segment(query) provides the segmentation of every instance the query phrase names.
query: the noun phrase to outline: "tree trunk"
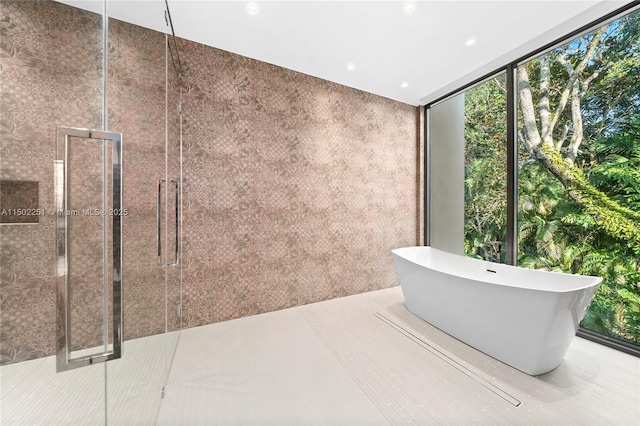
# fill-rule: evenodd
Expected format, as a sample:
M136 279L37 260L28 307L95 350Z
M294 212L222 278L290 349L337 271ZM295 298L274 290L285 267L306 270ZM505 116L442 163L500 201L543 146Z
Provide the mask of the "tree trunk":
M622 206L612 200L592 185L588 181L574 163L584 138L581 102L588 84L595 75L589 76L582 86L578 74L583 72L588 61L593 55L597 42L603 33L595 34L584 58L575 69L563 58L558 59L568 71L570 77L564 89L554 116L549 115L548 61L541 61L541 98L539 105L540 124L543 137L539 130L528 73L525 66L518 66L517 71L517 86L522 123L519 132L523 144L531 156L541 163L566 188L568 196L583 207L587 213L591 215L600 228L615 238L625 241L635 253L640 254L640 229L637 225L640 221L640 214ZM553 131L563 110L570 98L571 102L572 135L569 145L565 150L566 156L562 155L564 135L561 142L554 144Z

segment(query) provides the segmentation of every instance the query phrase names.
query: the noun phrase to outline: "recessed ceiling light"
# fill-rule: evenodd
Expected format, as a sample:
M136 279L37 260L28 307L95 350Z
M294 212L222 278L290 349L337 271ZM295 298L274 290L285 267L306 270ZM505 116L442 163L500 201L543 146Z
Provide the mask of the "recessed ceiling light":
M410 85L406 82L403 82L401 85L402 88L405 88L409 86Z
M465 45L470 46L475 44L476 42L476 40L472 38L468 40L465 44Z
M249 15L257 15L259 11L259 7L256 3L250 2L252 3L248 3L246 7L246 10Z
M353 62L349 62L346 67L348 71L352 71L355 70L356 67L354 63Z
M416 7L414 1L406 1L404 5L404 12L408 14L412 13L415 11Z

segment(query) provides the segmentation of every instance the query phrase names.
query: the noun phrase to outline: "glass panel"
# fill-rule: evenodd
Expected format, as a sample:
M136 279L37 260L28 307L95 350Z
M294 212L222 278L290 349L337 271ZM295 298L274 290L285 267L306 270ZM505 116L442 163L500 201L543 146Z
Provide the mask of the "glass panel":
M640 13L635 12L542 55L518 68L519 136L519 266L599 276L604 279L581 325L590 330L634 344L640 344L640 185L640 147L638 143L640 131L640 80L637 72L640 62L638 44Z
M169 184L167 188L167 246L166 251L167 261L170 265L167 272L167 295L168 299L167 326L168 331L181 330L181 282L182 260L181 245L182 177L182 158L181 154L182 142L182 130L181 97L182 83L173 66L174 62L169 56L168 73L168 111L167 132L168 136L167 145L167 165ZM177 46L170 44L175 51ZM174 333L174 339L178 335Z
M0 78L2 125L0 179L3 199L16 192L16 181L25 189L25 196L9 198L7 206L14 210L37 208L37 220L0 220L0 292L0 331L1 345L0 390L3 423L40 424L154 424L178 335L167 330L179 330L180 264L168 268L166 264L175 263L176 232L175 223L176 194L174 181L180 181L180 131L178 110L179 86L171 72L165 35L109 18L108 35L108 111L104 109L103 37L102 16L94 11L85 11L56 2L2 1L0 5L3 45L12 55L3 55ZM91 348L108 349L113 341L111 282L113 278L111 215L122 214L124 261L122 278L125 298L123 358L56 374L55 349L56 338L55 187L54 168L66 165L56 162L56 125L111 130L123 133L123 210L118 213L102 210L112 205L111 149L104 150L102 141L72 137L67 161L69 188L69 231L67 264L71 277L71 328L73 356ZM150 15L164 21L164 12L157 2L149 2ZM101 2L83 2L82 7L103 9ZM162 215L163 233L159 236L156 217ZM162 267L158 265L158 240L162 245ZM158 180L165 180L162 191L158 194ZM158 195L162 212L158 212Z
M109 18L109 67L110 71L109 92L109 126L124 134L124 206L126 213L123 219L125 308L123 354L122 359L108 363L108 392L107 417L110 424L155 424L162 400L162 390L166 382L177 341L177 332L168 334L167 330L179 330L176 301L179 297L181 276L175 253L176 243L176 183L180 178L180 146L175 76L169 53L165 34ZM148 16L154 16L164 24L163 10L157 11L157 2L148 2Z
M505 242L506 238L506 106L505 77L504 73L431 107L429 113L430 172L431 186L430 221L431 246L454 253L498 262L506 260Z
M0 114L2 118L0 181L25 181L37 183L38 220L27 223L3 223L0 227L0 364L0 395L3 424L103 424L105 420L105 380L104 363L56 374L56 244L55 186L56 142L56 125L101 130L103 111L103 33L102 4L97 2L98 12L85 11L52 1L9 1L0 1L3 53L0 68ZM72 350L77 351L96 346L102 351L104 326L103 309L104 230L101 216L89 213L103 207L102 141L72 138L67 165L70 179L69 194L74 215L69 217L70 225L68 263L71 274L71 316Z
M506 89L506 77L504 73L466 91L465 98L465 178L464 182L465 218L465 227L464 254L468 256L502 263L506 262L506 211L507 177Z
M464 155L465 143L464 139L465 101L465 94L462 93L431 107L429 111L429 135L430 203L430 245L435 248L461 255L464 253Z

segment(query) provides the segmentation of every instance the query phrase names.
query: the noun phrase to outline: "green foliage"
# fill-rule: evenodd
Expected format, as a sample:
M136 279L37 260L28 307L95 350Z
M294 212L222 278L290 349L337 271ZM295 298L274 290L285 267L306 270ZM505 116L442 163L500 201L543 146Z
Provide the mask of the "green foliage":
M589 209L571 199L557 179L543 166L536 162L529 162L520 171L519 236L519 266L603 277L603 281L582 323L588 329L635 343L640 343L640 317L639 306L640 284L639 261L637 256L624 239L617 238L602 226L602 221L595 219Z
M504 243L506 237L505 231L506 219L506 139L506 95L504 90L505 76L501 75L493 80L469 90L465 95L465 213L465 255L478 258L496 259L497 253L495 241Z
M640 213L640 143L636 143L640 140L640 122L628 124L617 133L605 138L599 138L592 144L596 160L596 165L588 170L588 179L597 189L610 195L611 199L619 204L624 205L635 212Z

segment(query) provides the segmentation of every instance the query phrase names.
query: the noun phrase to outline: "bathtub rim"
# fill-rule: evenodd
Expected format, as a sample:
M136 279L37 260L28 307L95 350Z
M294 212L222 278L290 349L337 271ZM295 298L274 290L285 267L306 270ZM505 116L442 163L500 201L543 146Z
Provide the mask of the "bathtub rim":
M536 291L559 293L567 293L594 287L598 287L603 280L602 277L597 276L574 274L536 269L532 269L477 259L447 252L430 246L407 246L390 250L393 255L424 268L430 269L445 274L456 276L486 284ZM572 278L572 282L577 282L572 287L568 288L547 287L530 283L525 284L519 283L503 282L496 280L496 276L465 276L449 269L426 264L406 257L406 252L416 252L429 252L433 251L442 255L464 259L465 262L473 262L484 263L498 270L502 269L513 272L520 272L525 271L531 275L535 275L551 277L555 279L563 279ZM577 283L580 281L584 282L584 284Z

